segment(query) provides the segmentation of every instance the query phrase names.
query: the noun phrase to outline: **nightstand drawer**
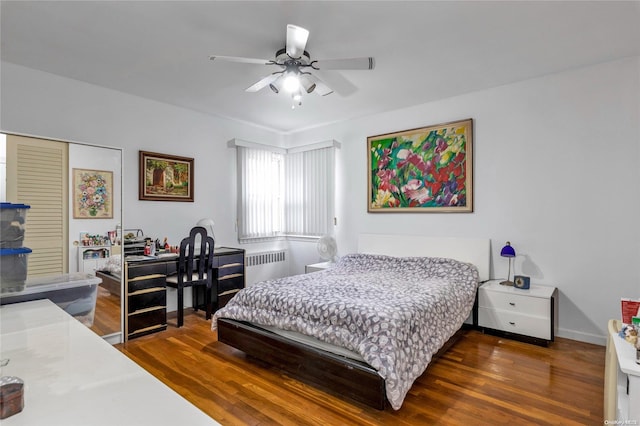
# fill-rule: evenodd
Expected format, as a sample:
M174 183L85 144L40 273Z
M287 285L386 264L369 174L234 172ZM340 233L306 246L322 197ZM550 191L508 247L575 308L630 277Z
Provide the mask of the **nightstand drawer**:
M478 304L479 308L483 308L499 310L543 318L547 320L550 318L550 299L533 297L523 294L522 295L489 291L480 287L478 294Z
M157 308L151 308L144 310L137 311L136 313L129 314L128 319L128 334L133 334L145 329L150 329L162 326L166 326L166 307L159 307Z
M128 293L134 293L138 291L151 288L162 287L162 288L166 287L166 275L154 274L156 275L152 275L142 276L131 279L128 280Z
M218 280L218 294L222 294L231 290L239 290L244 288L244 275L240 274L233 274L231 275L226 275L225 277Z
M244 265L244 254L235 254L233 255L228 255L216 256L214 259L215 266L222 268L226 265L233 264L237 264Z
M128 304L128 312L134 315L137 311L153 307L166 307L166 288L153 288L148 290L143 290L129 295Z
M218 309L219 309L225 306L228 302L230 300L236 295L239 290L229 290L228 292L222 293L218 296Z
M551 326L549 318L538 316L532 316L510 311L503 311L480 306L478 309L478 324L482 327L514 333L548 340L552 340L551 333ZM548 300L546 309L548 315L549 309Z
M244 274L244 264L240 263L232 263L228 264L222 265L218 267L218 279L223 279L228 276L233 275L240 274L240 275Z

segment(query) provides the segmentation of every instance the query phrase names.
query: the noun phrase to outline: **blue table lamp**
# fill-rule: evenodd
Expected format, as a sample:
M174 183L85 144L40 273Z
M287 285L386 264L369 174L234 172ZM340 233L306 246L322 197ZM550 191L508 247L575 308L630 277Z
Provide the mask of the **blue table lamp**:
M511 260L517 255L513 247L511 246L509 241L507 241L505 246L501 250L501 254L500 252L501 257L507 257L509 264L508 271L507 280L500 282L501 285L506 285L513 286L513 282L510 279Z

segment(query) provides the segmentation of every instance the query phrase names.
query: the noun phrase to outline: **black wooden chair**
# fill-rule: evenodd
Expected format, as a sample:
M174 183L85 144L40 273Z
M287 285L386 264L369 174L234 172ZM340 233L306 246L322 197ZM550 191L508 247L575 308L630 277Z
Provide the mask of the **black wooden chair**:
M176 275L168 276L166 279L167 286L177 289L177 299L178 311L177 326L182 327L184 320L184 298L183 291L185 287L194 287L192 291L195 293L197 286L205 286L205 299L206 319L211 319L212 304L211 300L212 286L216 279L215 275L217 271L213 269L214 242L213 238L208 236L205 227L196 227L191 229L189 236L181 240L177 272ZM198 308L194 302L194 309Z

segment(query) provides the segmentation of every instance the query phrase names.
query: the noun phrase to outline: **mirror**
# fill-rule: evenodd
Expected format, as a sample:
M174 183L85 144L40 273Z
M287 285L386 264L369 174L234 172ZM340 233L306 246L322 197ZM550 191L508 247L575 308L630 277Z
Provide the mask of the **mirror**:
M29 205L26 216L23 246L33 250L27 257L27 282L45 282L52 277L67 276L67 281L79 279L65 274L87 273L74 296L64 296L60 306L70 303L69 299L77 296L82 303L71 303L79 306L80 313L71 312L76 307L65 309L88 326L99 335L114 343L122 342L122 278L121 234L122 212L122 149L6 133L0 133L0 200ZM95 310L89 312L84 304L92 302L95 295Z

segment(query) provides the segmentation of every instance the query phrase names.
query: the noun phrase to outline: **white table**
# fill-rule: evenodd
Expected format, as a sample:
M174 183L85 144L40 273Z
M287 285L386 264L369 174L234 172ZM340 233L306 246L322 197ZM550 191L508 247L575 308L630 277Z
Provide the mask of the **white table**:
M636 351L635 347L616 334L612 339L615 346L618 363L617 394L617 411L616 416L618 420L623 421L629 420L637 422L640 421L640 366L635 362L636 356Z
M478 291L478 325L491 330L496 330L530 338L534 341L545 345L549 342L554 340L557 303L555 299L557 292L556 287L531 284L530 289L519 289L512 286L501 285L499 280L492 280L482 285Z
M308 273L320 271L328 269L334 266L336 262L325 261L327 262L323 262L312 264L306 265L305 268L305 273Z
M2 306L0 310L0 359L10 358L9 365L2 367L1 376L16 376L24 380L24 410L1 421L3 426L48 424L47 425L216 425L215 421L54 304L48 300L34 301Z

